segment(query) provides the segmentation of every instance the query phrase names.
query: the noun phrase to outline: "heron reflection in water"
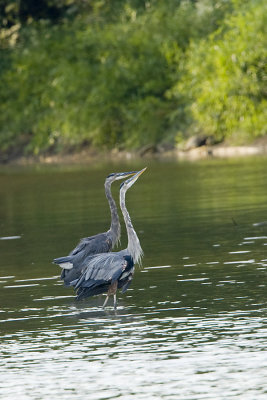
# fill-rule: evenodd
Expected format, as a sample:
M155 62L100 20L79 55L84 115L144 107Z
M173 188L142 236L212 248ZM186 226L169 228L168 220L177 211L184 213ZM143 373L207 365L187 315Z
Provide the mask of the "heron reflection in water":
M88 256L96 254L110 252L119 241L121 233L121 228L116 204L112 196L111 187L112 183L117 180L125 179L137 173L137 170L132 172L112 173L108 175L105 181L105 193L109 204L111 215L111 225L109 231L81 239L77 246L70 252L68 256L57 258L53 260L53 263L58 264L62 269L61 278L66 286L69 286L71 281L79 277L84 263Z
M128 239L128 243L127 248L118 252L104 253L88 257L83 264L81 276L69 283L77 290L77 298L78 300L95 295L107 293L107 296L103 305L105 307L111 294L114 298L114 310L117 306L116 293L118 289L122 289L122 294L126 291L131 283L134 271L134 266L137 262L140 264L143 253L138 237L135 231L125 204L125 196L128 189L136 182L139 177L146 169L146 167L121 184L120 191L120 205L126 227Z

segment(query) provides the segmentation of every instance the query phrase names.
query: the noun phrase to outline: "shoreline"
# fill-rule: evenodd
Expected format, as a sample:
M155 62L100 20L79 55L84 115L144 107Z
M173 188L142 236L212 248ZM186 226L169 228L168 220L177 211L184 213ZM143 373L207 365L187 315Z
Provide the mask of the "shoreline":
M240 157L258 156L262 156L267 155L267 145L253 145L239 146L217 145L212 146L203 146L192 149L186 152L183 151L179 151L179 158L189 160L212 159L212 158L217 159L226 159Z
M0 165L15 165L20 166L39 164L78 164L83 163L88 164L99 161L119 161L142 160L146 159L151 160L195 161L209 159L226 159L239 157L262 156L267 155L267 138L265 140L255 144L239 146L235 146L223 144L213 145L206 145L192 148L188 150L181 150L176 148L168 149L162 149L155 146L148 146L138 151L120 151L116 149L103 151L90 148L84 148L83 150L56 154L46 154L35 156L24 156L10 157L0 161Z

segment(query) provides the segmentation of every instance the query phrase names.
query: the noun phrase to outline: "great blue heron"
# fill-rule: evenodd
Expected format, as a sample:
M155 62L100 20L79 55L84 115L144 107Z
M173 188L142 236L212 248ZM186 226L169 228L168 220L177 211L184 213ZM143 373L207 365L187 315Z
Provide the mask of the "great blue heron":
M61 278L64 282L66 286L69 286L70 282L79 277L84 260L91 255L109 252L119 241L121 232L121 228L117 208L111 192L111 186L114 181L126 178L135 174L138 171L134 171L130 172L114 173L107 176L105 183L105 193L109 204L111 215L111 225L109 231L81 239L77 246L70 252L68 256L57 258L53 260L53 263L58 264L63 270L61 274Z
M134 184L140 175L147 169L145 168L121 184L120 191L120 205L127 230L128 242L127 248L118 252L104 253L89 257L85 260L80 278L75 280L70 283L77 291L77 300L98 294L107 293L107 296L103 305L105 308L110 295L114 295L114 309L116 309L116 293L118 288L122 290L122 294L126 291L133 277L135 263L140 263L143 252L137 235L134 229L128 212L126 207L125 200L126 191Z

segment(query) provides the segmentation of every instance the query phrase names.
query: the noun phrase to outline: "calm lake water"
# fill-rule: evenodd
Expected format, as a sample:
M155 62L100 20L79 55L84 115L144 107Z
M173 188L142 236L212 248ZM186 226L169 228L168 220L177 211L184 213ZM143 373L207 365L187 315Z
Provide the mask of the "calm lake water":
M90 166L17 168L0 167L0 327L1 331L0 398L7 399L121 399L172 400L227 399L258 400L267 398L266 305L267 238L267 158L245 159L227 161L213 160L191 163L159 162L108 164ZM104 231L109 227L110 217L103 186L106 175L111 172L139 169L148 166L147 170L127 193L127 205L145 254L142 269L137 268L131 288L123 295L119 294L119 305L116 315L111 307L102 311L103 296L76 303L72 289L61 286L59 267L50 263L53 258L67 254L82 237ZM118 195L119 181L113 185L114 196ZM122 229L122 247L126 246L125 229Z

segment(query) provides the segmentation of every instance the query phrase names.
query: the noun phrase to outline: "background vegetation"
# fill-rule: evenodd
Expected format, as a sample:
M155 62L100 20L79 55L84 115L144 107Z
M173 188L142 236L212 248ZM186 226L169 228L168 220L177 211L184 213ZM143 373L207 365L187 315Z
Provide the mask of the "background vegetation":
M216 141L228 138L234 142L245 142L266 133L267 63L267 3L263 0L165 0L125 0L16 0L0 1L0 150L6 153L17 149L30 153L37 153L49 150L56 152L89 144L100 146L135 149L148 144L176 143L197 133L215 136Z

